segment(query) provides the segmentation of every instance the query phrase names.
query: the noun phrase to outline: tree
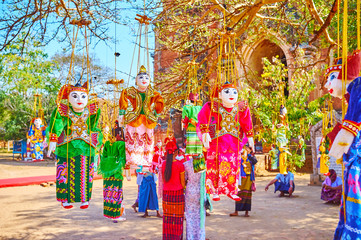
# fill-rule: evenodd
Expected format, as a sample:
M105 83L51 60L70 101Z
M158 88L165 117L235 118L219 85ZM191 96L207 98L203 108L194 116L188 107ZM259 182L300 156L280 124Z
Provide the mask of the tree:
M24 44L22 38L18 40L5 48L0 55L0 117L0 128L4 133L4 139L8 140L13 139L20 139L25 138L31 120L36 114L34 111L34 94L38 93L42 95L42 104L44 111L44 118L47 119L55 107L55 101L61 82L54 77L53 72L57 70L57 66L54 62L47 60L47 55L38 47L39 43L35 42L25 41L26 50L21 54L21 45Z
M297 66L304 69L321 64L330 64L330 53L321 57L319 53L321 49L327 49L328 53L337 48L337 42L334 40L338 30L334 26L337 21L335 16L339 7L336 0L321 1L317 0L298 1L294 0L287 1L277 0L251 0L240 3L239 1L229 0L220 1L216 0L208 1L199 0L187 1L176 0L174 1L163 1L163 9L154 23L158 38L159 46L157 50L173 52L178 56L172 67L160 70L156 80L159 87L164 89L165 98L173 100L168 102L169 105L179 104L181 100L185 98L185 87L188 83L187 75L190 69L188 61L195 59L205 71L199 75L200 89L210 89L214 82L217 66L217 54L222 34L234 34L236 38L236 51L238 63L245 74L241 79L249 86L255 89L259 87L262 88L263 80L259 73L254 73L247 62L242 59L244 47L266 35L274 39L284 39L293 46L292 55L296 56L297 48L307 48L312 57L302 65ZM175 103L175 91L179 95ZM205 90L204 94L209 96L209 91ZM357 30L353 29L351 34ZM342 4L339 10L342 11ZM292 72L297 70L292 68Z

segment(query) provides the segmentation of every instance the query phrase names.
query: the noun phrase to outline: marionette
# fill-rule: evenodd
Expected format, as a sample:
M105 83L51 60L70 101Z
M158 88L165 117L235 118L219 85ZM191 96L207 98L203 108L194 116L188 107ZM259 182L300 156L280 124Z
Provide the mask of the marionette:
M88 208L91 197L94 169L94 158L102 143L102 134L97 125L100 115L97 102L88 104L88 100L89 90L88 92L87 81L82 87L78 82L75 86L68 84L63 86L58 93L57 104L57 108L53 111L48 129L50 142L49 146L48 157L54 149L57 160L56 185L56 196L64 208L68 209L73 207L72 203L81 202L80 208L84 209ZM68 100L67 104L62 103L61 100Z
M125 136L126 152L127 166L131 165L135 166L139 165L144 166L151 166L153 157L154 137L153 132L157 122L157 115L161 113L164 107L163 99L159 92L155 91L150 85L150 77L144 66L141 66L138 74L136 77L136 82L137 88L134 87L130 87L123 90L119 102L119 122L121 126L125 123ZM131 110L128 109L128 100L131 104Z
M104 217L114 220L114 222L118 221L122 221L126 220L125 216L124 207L122 206L123 196L123 170L126 164L125 143L124 141L116 141L115 136L107 142L105 142L102 153L98 173L103 176L103 213Z
M241 199L236 195L238 190L239 172L241 160L241 152L243 146L247 141L254 153L254 146L252 120L247 101L238 101L238 91L235 85L227 82L214 91L214 98L219 96L220 102L214 101L206 103L202 108L198 115L198 119L197 132L201 133L201 138L204 146L207 150L206 162L207 166L206 179L206 188L208 193L213 195L213 200L220 201L220 194L228 196L234 200L238 201Z
M280 173L283 174L287 174L287 155L291 153L288 150L287 145L288 141L286 133L288 126L286 119L287 110L283 104L280 107L279 122L276 126L276 145L279 152L279 158L278 156L279 161L278 164Z
M195 173L200 172L206 169L205 162L203 154L203 146L200 140L197 135L196 128L198 121L198 114L201 110L203 106L197 106L196 103L198 99L198 94L190 93L188 99L189 103L183 107L182 116L182 125L186 130L186 134L187 138L186 143L186 150L185 155L193 157L193 168Z
M152 168L151 168L153 172L158 173L160 167L162 163L162 159L164 156L164 151L162 145L162 141L160 140L158 140L156 146L154 148L154 153L152 163Z
M342 83L342 75L346 80L346 93L345 98L348 103L347 111L341 124L337 124L332 132L328 134L332 144L329 155L334 157L345 166L343 175L344 179L343 199L341 205L339 223L335 233L334 239L356 239L361 237L361 193L360 189L361 181L361 135L360 131L361 127L361 77L359 77L361 62L360 50L356 50L347 60L347 64L343 64L339 61L334 65L328 68L326 72L327 81L325 85L331 95L339 98L343 98ZM347 65L347 70L344 69Z
M44 145L44 141L46 134L46 128L42 123L42 119L39 117L35 117L37 118L32 119L30 128L27 134L27 143L30 144L30 149L32 161L43 161L44 159L43 153Z

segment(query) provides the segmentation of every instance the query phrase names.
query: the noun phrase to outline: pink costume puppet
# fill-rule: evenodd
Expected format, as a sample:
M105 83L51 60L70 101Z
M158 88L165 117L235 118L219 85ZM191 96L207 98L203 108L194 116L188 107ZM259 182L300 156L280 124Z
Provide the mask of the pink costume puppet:
M247 101L242 101L238 102L238 92L236 88L233 84L226 83L215 91L217 98L218 94L222 102L206 103L198 115L198 119L197 132L202 134L201 138L204 146L207 150L206 161L207 168L206 177L206 185L207 193L213 194L213 200L217 201L220 200L219 194L226 195L237 201L241 200L237 195L238 188L239 172L241 160L241 153L243 145L248 141L251 148L254 152L253 129L251 116Z

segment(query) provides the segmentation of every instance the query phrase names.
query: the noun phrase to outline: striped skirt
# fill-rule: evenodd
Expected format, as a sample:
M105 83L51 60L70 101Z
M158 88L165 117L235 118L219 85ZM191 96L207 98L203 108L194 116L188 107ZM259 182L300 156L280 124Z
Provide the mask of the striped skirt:
M252 197L252 189L251 191L252 182L250 178L250 175L247 175L246 178L242 178L241 181L241 185L239 185L239 191L237 195L243 200L239 201L236 201L235 206L235 210L238 211L251 211Z
M56 196L58 201L71 203L78 202L85 202L90 200L91 198L93 182L94 166L94 157L80 155L78 156L66 158L57 156L56 188Z
M202 148L203 150L203 146L202 143L198 137L196 131L189 131L189 129L188 127L187 134L187 139L186 150L186 154L191 154L191 155L195 154L196 155L201 154L203 153Z
M163 240L176 240L183 239L183 225L184 215L185 201L184 192L182 188L181 190L171 191L164 190L163 193Z

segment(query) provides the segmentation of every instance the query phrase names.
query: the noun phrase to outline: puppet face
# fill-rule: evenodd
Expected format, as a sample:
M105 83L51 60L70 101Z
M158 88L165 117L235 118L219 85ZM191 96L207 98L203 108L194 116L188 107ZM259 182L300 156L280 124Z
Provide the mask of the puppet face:
M88 101L88 95L86 92L78 91L72 91L69 95L69 101L75 112L82 112L87 105Z
M327 79L327 81L325 85L325 88L327 88L329 92L333 97L337 97L341 99L342 97L342 81L338 79L337 80L339 73L340 72L337 71L330 73Z
M42 122L41 118L37 118L34 120L34 124L36 128L40 128L40 127L42 123Z
M136 78L136 83L138 87L142 89L146 89L149 86L150 82L150 78L148 74L142 73L140 74L138 74Z
M159 140L157 143L157 146L160 147L162 146L162 141Z
M105 135L109 134L110 132L110 128L107 124L104 128L104 130L103 130Z
M225 105L232 106L237 102L238 98L238 93L237 89L233 88L224 88L220 93L220 99L221 99L223 104Z

